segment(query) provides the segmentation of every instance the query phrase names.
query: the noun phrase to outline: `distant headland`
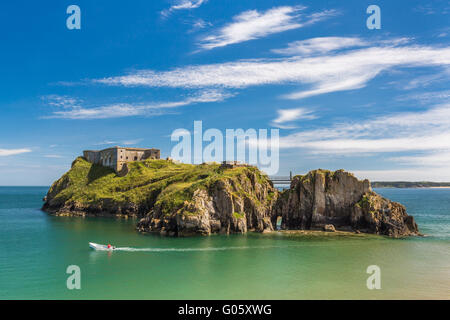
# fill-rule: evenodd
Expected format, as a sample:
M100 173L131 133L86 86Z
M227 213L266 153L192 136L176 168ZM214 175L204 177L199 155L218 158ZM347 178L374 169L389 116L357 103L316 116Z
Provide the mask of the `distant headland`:
M428 182L424 181L420 182L396 181L375 181L377 182L372 182L371 185L374 188L442 188L450 188L450 182Z
M302 230L343 231L357 233L370 233L397 237L420 234L413 217L408 215L404 206L384 198L372 191L369 180L358 180L353 174L343 171L314 170L305 175L293 176L289 190L278 191L268 176L256 167L237 163L205 163L197 165L180 163L169 159L159 159L159 149L115 148L98 151L86 151L72 163L72 168L53 184L44 200L43 210L58 216L110 216L139 218L136 229L141 232L154 232L171 236L206 235L218 233L272 232L280 225L282 230Z

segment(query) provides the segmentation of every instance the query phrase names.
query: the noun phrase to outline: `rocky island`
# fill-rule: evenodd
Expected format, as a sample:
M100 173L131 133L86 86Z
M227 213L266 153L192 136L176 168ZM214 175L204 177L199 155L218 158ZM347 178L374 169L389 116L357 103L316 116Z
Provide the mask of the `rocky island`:
M196 165L178 163L168 160L152 159L127 163L120 174L111 168L90 162L80 156L72 164L71 169L52 185L45 199L43 210L51 214L63 216L114 216L139 218L136 229L141 232L156 232L169 236L207 235L215 233L244 233L249 231L268 232L275 230L280 218L282 230L320 230L331 231L338 230L378 234L394 237L418 235L418 228L413 217L408 215L404 206L384 198L372 191L369 180L360 181L350 173L340 170L334 172L323 170L314 170L305 175L294 176L289 190L279 192L265 174L253 166L225 167L215 163Z

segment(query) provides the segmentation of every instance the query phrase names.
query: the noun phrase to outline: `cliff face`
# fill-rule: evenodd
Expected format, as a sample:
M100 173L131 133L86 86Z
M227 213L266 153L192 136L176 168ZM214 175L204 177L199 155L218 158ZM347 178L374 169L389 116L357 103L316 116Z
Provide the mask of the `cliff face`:
M222 168L217 164L204 164L200 165L178 164L163 160L151 160L128 163L125 173L117 174L111 169L89 163L84 158L76 158L71 169L51 186L42 209L56 215L108 215L140 218L136 229L142 232L156 232L166 235L183 236L197 234L208 235L214 233L244 233L248 231L270 231L275 228L278 217L282 218L282 230L312 230L317 229L329 231L340 230L373 233L396 237L418 234L417 225L402 205L383 198L372 191L368 180L360 181L351 174L341 170L334 172L319 170L312 171L306 175L294 177L289 190L279 193L265 175L254 167Z
M208 235L212 233L244 233L250 230L260 232L273 230L270 218L271 209L278 193L267 180L263 180L258 174L244 169L242 172L232 177L228 176L216 180L206 189L199 189L195 191L191 200L186 200L178 210L165 210L166 203L157 204L146 217L139 222L137 227L139 231L148 232L155 231L165 234L183 236L197 234Z
M339 230L349 230L386 235L395 237L418 234L418 229L413 217L407 215L405 207L398 203L393 202L382 197L372 191L368 180L361 181L349 173L342 170L333 172L322 170L315 170L303 176L295 176L291 184L291 188L282 194L275 205L272 216L273 224L278 217L282 217L282 229L323 229L330 228L330 225Z

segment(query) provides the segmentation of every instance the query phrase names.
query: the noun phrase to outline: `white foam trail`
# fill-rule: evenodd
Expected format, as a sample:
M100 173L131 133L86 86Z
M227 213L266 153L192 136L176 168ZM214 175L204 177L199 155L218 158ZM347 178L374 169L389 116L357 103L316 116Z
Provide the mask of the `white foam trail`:
M328 246L328 243L320 243L322 244L315 243L311 244L307 243L293 245L271 246L240 246L218 247L194 248L144 248L122 247L117 247L113 249L108 249L105 245L101 245L92 243L96 251L113 251L136 252L190 252L213 251L242 250L257 249L268 249L277 248L281 249L285 248L302 247L321 247ZM340 246L356 246L361 245L358 243L347 243L345 244L341 243Z
M218 247L196 248L143 248L121 247L117 247L112 251L117 251L140 252L185 252L206 251L217 251L236 250L257 249L261 249L278 248L289 247L287 246L252 246L254 247L246 246L241 246L239 247Z

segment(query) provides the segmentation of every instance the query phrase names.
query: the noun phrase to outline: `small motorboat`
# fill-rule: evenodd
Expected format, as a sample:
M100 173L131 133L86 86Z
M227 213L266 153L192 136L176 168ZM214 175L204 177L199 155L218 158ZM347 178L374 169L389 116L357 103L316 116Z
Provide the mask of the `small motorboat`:
M102 251L112 251L116 248L113 246L109 247L109 249L107 245L105 245L99 244L91 242L89 242L89 247L95 250Z

